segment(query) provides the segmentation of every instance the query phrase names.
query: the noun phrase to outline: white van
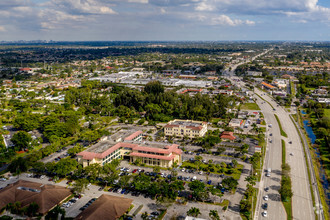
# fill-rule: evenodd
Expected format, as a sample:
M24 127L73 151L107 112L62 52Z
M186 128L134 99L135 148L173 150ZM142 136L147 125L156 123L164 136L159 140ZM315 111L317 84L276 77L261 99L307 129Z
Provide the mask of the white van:
M268 168L267 171L269 173L271 173L271 168Z

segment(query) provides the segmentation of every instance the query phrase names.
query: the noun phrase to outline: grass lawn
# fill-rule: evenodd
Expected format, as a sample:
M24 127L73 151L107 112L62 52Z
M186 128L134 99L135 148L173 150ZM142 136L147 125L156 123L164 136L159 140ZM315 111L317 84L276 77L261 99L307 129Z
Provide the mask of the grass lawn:
M286 211L287 215L287 220L291 220L292 218L292 201L290 200L288 201L282 202Z
M211 171L210 169L210 173L217 174L224 174L228 176L230 176L237 180L240 178L242 171L243 167L245 167L241 164L238 164L236 168L233 168L234 173L228 173L229 169L227 168L223 168L222 167L223 171L222 173L220 168L219 170L215 165L213 168L215 170ZM208 165L203 163L199 164L193 163L188 161L184 161L181 166L182 167L189 169L202 170L205 172L207 172Z
M277 115L275 113L274 115L278 123L280 130L281 135L285 137L288 137L284 130L283 129L279 119Z
M330 119L330 109L324 109L324 116Z
M259 106L255 103L246 103L241 105L241 110L260 110Z

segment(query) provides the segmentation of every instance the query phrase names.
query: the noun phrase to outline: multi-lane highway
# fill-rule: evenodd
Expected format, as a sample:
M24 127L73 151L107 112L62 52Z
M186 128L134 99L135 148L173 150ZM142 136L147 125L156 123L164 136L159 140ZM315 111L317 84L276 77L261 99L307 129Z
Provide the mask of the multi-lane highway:
M293 192L292 205L292 210L294 219L307 220L311 219L315 219L314 215L313 206L311 195L307 170L304 154L303 147L300 141L300 138L296 129L293 123L290 118L289 113L279 106L277 106L277 103L267 95L264 95L263 98L273 105L277 110L271 113L271 108L267 102L259 106L263 109L263 105L269 106L264 113L266 119L267 121L267 114L272 114L276 113L278 116L282 125L283 129L287 134L289 138L281 137L279 133L278 136L285 140L286 146L286 162L290 165L291 169L292 188ZM264 93L257 89L256 88L255 92L260 95ZM279 155L272 155L272 157L280 158L282 157ZM278 148L281 148L281 143L279 141ZM276 120L273 124L273 126L275 122L277 124ZM288 143L292 141L292 144Z
M291 167L292 188L293 192L292 205L293 218L295 219L304 220L315 219L313 206L306 164L304 156L303 146L297 131L293 123L290 118L290 114L281 107L270 97L260 90L256 89L255 93L261 96L275 107L275 112L273 109L268 103L256 96L256 101L264 115L267 125L272 124L272 127L267 127L266 135L267 141L267 147L262 176L259 186L259 192L256 210L255 213L255 219L263 218L262 213L264 211L263 204L268 203L267 216L270 219L286 219L286 213L280 198L278 191L280 189L282 154L281 138L286 142L286 161ZM234 72L238 65L243 64L250 61L248 60L247 61L237 64L232 65L224 70L224 75L235 84L242 87L246 84L241 81L233 81ZM277 114L280 120L282 127L288 135L288 138L281 136L279 127L274 115ZM270 49L250 59L251 60L266 54ZM269 178L265 175L268 168L272 170ZM266 193L265 188L270 188ZM267 194L268 200L264 199Z
M268 203L267 214L268 219L286 219L286 213L280 199L280 195L278 191L280 189L281 173L282 154L281 141L281 136L279 127L275 118L273 108L266 102L265 102L256 95L257 102L264 116L265 120L267 124L266 138L267 142L267 146L263 170L261 180L259 183L259 191L258 198L255 215L255 219L259 219L263 218L262 214L265 210L263 204ZM271 172L269 177L266 176L265 170L270 168ZM268 201L265 201L265 196L268 196ZM266 193L265 188L269 188Z

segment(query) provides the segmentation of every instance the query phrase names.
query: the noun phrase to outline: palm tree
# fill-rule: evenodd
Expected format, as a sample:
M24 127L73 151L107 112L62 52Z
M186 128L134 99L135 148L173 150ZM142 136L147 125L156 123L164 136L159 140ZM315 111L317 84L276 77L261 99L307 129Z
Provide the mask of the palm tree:
M218 211L216 210L211 210L210 209L209 216L212 220L220 220L220 218L218 214Z
M191 207L187 212L187 215L190 216L196 217L201 214L200 210L199 209L195 207Z
M145 212L141 214L141 218L144 220L148 218L148 214L149 213Z

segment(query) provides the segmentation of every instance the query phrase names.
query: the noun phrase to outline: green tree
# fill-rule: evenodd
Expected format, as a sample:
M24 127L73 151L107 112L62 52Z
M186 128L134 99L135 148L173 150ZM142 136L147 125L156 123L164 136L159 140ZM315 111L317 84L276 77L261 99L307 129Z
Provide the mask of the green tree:
M33 202L27 207L26 212L29 217L37 216L36 215L38 211L39 207L39 205L37 203Z
M86 173L89 175L91 180L95 181L97 177L101 176L100 175L103 171L103 169L101 165L97 163L93 163L95 164L91 164L85 168Z
M246 180L249 184L253 185L257 185L256 184L257 179L256 176L248 176L245 178L245 182Z
M190 182L188 185L190 189L193 193L193 195L195 199L199 199L200 198L200 194L205 190L205 185L204 183L197 180L193 180L195 181Z
M8 169L11 173L14 173L19 174L23 172L26 172L29 166L28 163L28 161L21 157L18 158L13 161L12 162L9 166Z
M25 148L29 148L31 143L32 139L30 134L24 131L20 131L16 133L15 133L12 138L11 141L12 141L14 145L14 149L17 151L21 150Z
M87 187L87 186L89 183L87 179L78 179L78 181L77 179L73 185L73 191L78 194L83 193Z
M217 210L210 210L209 215L209 217L213 220L220 220L220 218Z
M163 93L164 91L164 86L160 83L162 82L156 81L152 81L148 83L147 83L144 89L145 92L151 94L149 93L156 94Z
M147 220L148 218L148 214L149 213L145 212L141 214L141 218L144 220Z
M233 159L232 162L233 167L236 168L238 164L237 160Z
M189 216L196 217L201 214L200 210L198 209L200 208L192 207L187 211L187 215Z
M57 205L56 207L55 207L50 211L48 213L45 217L46 220L58 220L59 215L61 215L61 220L64 220L65 218L66 211L64 209Z
M67 158L63 158L65 159L61 159L57 164L56 162L55 168L55 172L60 176L64 176L73 171L77 168L78 164L78 163L75 159Z
M222 185L226 188L231 190L236 189L237 185L238 185L238 181L232 177L228 177L230 178L226 178L222 181Z
M26 131L31 131L38 128L39 126L40 120L39 116L38 116L34 114L24 114L17 116L14 120L13 124L15 128L20 129Z
M222 147L218 147L220 148L217 148L217 152L220 154L223 154L226 150L226 149Z

